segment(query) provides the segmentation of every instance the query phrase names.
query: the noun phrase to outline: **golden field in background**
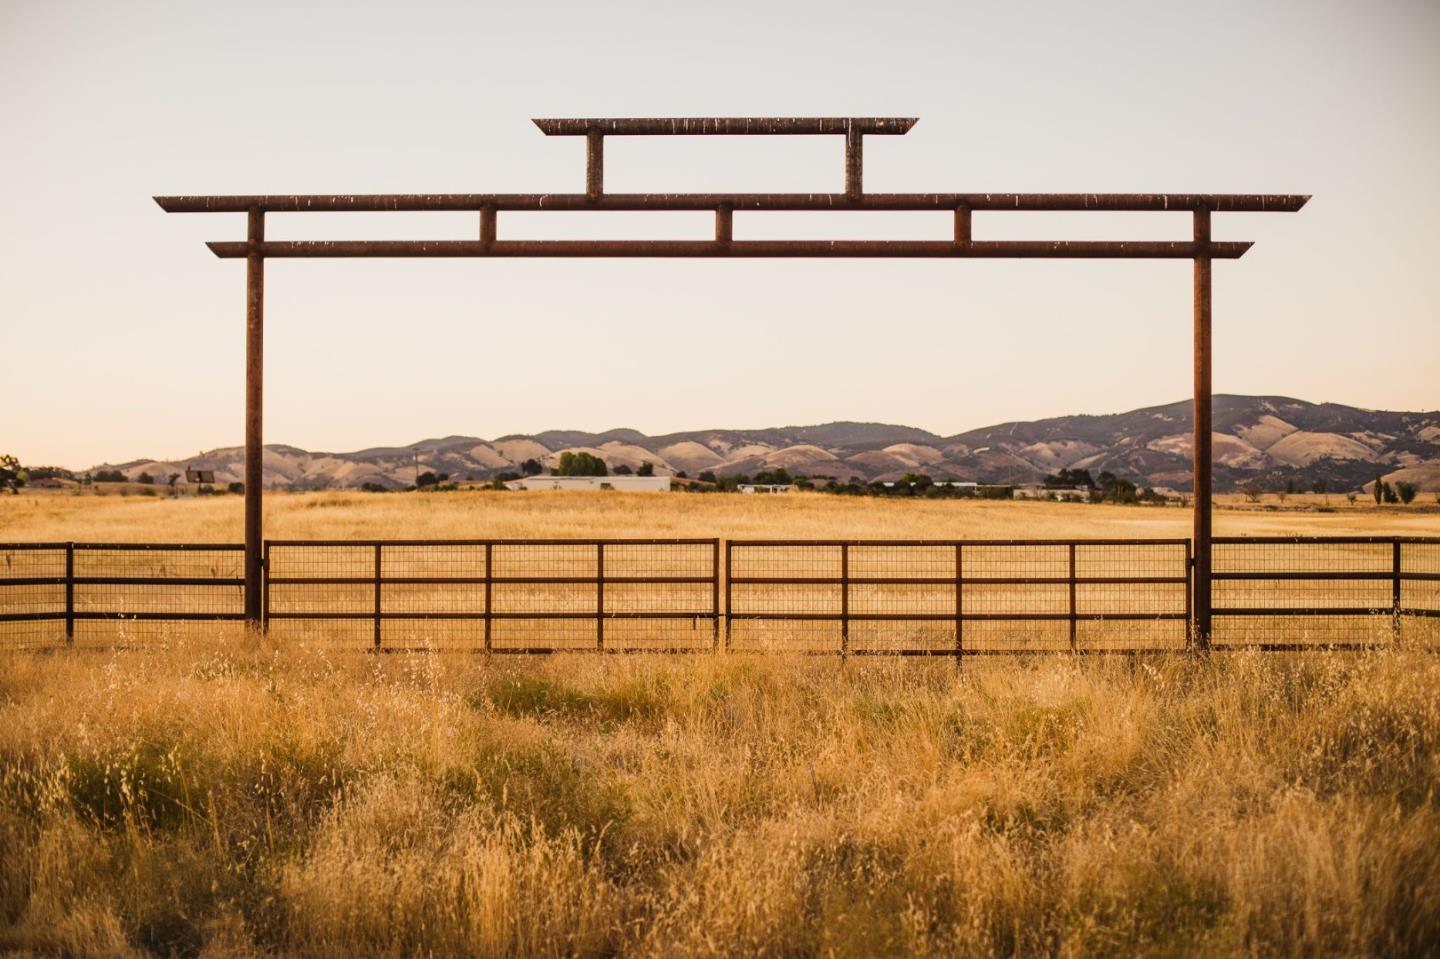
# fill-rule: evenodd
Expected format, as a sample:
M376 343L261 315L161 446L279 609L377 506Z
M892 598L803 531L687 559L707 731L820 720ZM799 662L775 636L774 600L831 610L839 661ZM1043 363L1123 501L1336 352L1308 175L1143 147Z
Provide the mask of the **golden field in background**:
M414 654L375 656L302 642L195 640L189 630L148 649L0 654L0 949L38 955L551 956L1429 955L1440 931L1440 658L1413 652L1009 659L965 663L731 655L525 658ZM319 493L270 496L266 532L276 538L660 536L905 538L1185 536L1188 510L1067 504L852 499L820 495L402 494ZM0 496L0 540L238 541L240 497L188 498ZM1440 516L1415 507L1327 512L1218 511L1217 533L1440 534Z
M545 537L898 538L1188 537L1191 527L1190 510L1174 506L1143 507L1011 501L898 499L793 493L777 495L466 491L462 492L373 494L357 492L271 493L266 496L265 531L269 538L434 538ZM242 538L242 497L88 496L40 493L0 497L0 540L161 541L239 542ZM1215 514L1215 535L1440 535L1440 511L1419 501L1408 506L1351 506L1332 494L1333 512L1294 508L1320 496L1292 496L1271 510L1251 507L1238 495L1222 498Z

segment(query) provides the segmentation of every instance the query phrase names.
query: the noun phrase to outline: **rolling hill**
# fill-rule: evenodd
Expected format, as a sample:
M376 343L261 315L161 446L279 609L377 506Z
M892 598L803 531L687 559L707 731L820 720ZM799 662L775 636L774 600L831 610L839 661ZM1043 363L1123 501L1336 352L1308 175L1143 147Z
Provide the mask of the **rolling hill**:
M650 436L628 428L593 433L566 429L488 439L458 435L345 453L313 452L280 444L265 447L264 470L266 486L301 489L356 488L367 482L398 489L413 483L417 468L477 482L517 469L528 458L552 466L562 452L585 450L603 458L612 467L651 461L661 473L747 474L783 467L793 474L870 480L895 478L907 472L986 483L1030 483L1065 467L1114 472L1145 485L1188 490L1191 416L1189 400L1116 414L1068 416L998 425L945 437L907 426L852 422L746 430L714 429ZM1389 412L1270 396L1217 395L1214 402L1216 485L1222 491L1253 481L1274 490L1292 483L1307 490L1319 479L1332 491L1358 489L1378 475L1415 482L1424 489L1440 489L1440 412ZM239 480L244 450L232 446L178 461L137 460L94 467L119 470L132 478L146 472L158 478L190 468L213 469L219 482Z

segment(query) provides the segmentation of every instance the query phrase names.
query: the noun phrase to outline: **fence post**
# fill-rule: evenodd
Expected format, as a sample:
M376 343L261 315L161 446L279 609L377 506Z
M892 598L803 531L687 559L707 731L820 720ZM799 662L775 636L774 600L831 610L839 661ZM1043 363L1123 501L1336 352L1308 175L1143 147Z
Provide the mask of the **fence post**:
M596 631L597 649L604 651L604 579L605 575L604 560L604 542L595 544L597 548L596 605Z
M379 542L374 547L374 609L373 632L373 647L377 652L381 647L382 600L381 595L382 573L382 546Z
M955 578L954 586L955 610L955 636L954 645L957 669L963 665L963 589L962 545L957 543L954 548Z
M262 571L262 613L260 625L262 635L268 633L268 621L270 614L270 581L271 575L270 552L270 541L264 540L261 567Z
M487 542L485 546L484 619L484 651L489 654L492 648L493 592L492 587L494 575L493 568L493 544Z
M848 655L849 643L849 543L841 543L841 650L842 656Z
M74 591L74 542L66 543L65 564L65 630L67 643L73 643L74 639L75 619Z
M724 576L725 582L725 606L724 649L728 652L732 646L733 604L733 592L731 580L733 551L734 543L727 540L725 544Z
M1193 649L1196 641L1196 633L1193 612L1192 592L1193 586L1193 570L1192 541L1187 538L1184 544L1184 575L1185 579L1184 590L1184 616L1186 636L1185 637L1187 650Z
M1392 629L1394 642L1398 643L1401 638L1402 590L1402 545L1399 537L1395 537L1392 544Z
M1076 544L1072 541L1068 546L1068 565L1069 621L1069 643L1072 653L1077 650L1077 627Z
M718 651L720 640L720 619L719 590L720 558L720 541L717 539L712 542L711 567L712 621L712 652Z

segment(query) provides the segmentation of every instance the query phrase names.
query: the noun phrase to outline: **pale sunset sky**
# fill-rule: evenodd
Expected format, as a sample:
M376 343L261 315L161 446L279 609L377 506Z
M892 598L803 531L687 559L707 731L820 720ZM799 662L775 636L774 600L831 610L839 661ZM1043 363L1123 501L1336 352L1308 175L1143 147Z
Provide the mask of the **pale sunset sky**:
M196 193L581 192L584 186L583 140L541 136L532 116L918 116L910 135L866 139L867 191L1265 192L1314 194L1300 214L1217 215L1215 237L1257 241L1247 256L1215 264L1215 389L1391 409L1440 408L1440 4L1432 0L1264 2L478 3L104 2L0 0L0 384L0 449L31 465L180 457L242 442L244 263L213 258L202 241L244 239L243 215L164 215L151 195ZM857 420L905 423L946 435L1006 420L1120 411L1190 396L1191 264L1174 262L495 260L272 260L266 265L267 441L335 452L436 436L633 427L649 433ZM605 186L614 192L841 190L844 176L839 137L609 139ZM948 238L948 214L736 214L736 238ZM976 214L976 238L1188 239L1188 215ZM704 214L501 214L506 237L709 238L713 221ZM473 238L474 214L271 215L270 238Z

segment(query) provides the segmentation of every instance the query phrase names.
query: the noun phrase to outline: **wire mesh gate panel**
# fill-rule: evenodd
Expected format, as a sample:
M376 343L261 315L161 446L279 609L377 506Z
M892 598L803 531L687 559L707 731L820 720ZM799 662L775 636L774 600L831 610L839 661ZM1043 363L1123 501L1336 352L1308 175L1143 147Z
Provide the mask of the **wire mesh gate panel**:
M1179 649L1186 647L1190 608L1190 541L1174 540L805 541L749 540L728 542L726 551L727 639L730 648L905 655L964 655L1001 652Z
M497 652L608 651L699 651L719 648L723 616L732 649L928 655L1058 651L1111 651L1184 648L1190 615L1189 540L837 541L732 541L726 545L723 577L718 539L269 542L266 557L268 622L277 636L340 642L360 647L490 649ZM1216 648L1294 649L1395 644L1440 648L1440 537L1229 537L1216 540ZM0 543L0 649L73 642L98 644L241 635L243 612L243 547L237 544Z
M1440 538L1392 537L1225 537L1214 540L1214 645L1244 645L1283 649L1319 645L1352 646L1388 645L1401 640L1434 646L1440 612Z
M607 540L267 541L265 617L272 634L367 645L377 648L464 648L496 652L613 651L708 651L716 647L719 633L719 539L615 539Z
M204 634L222 637L240 635L243 616L243 547L239 544L153 544L37 543L29 544L0 544L0 645L19 646L69 641L111 644L119 640L153 641L178 634L182 623L204 624Z

